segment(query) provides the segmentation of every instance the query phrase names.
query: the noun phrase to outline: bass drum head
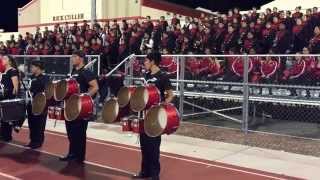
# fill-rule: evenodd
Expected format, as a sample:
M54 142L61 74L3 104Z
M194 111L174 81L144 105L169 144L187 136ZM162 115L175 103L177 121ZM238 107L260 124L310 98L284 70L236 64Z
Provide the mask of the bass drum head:
M49 82L45 89L45 95L47 100L49 100L53 98L55 89L55 84L53 82Z
M119 103L119 107L122 108L128 105L131 97L131 92L129 87L121 87L117 95L118 103Z
M43 93L39 93L33 98L32 103L32 114L35 115L40 115L45 111L46 105L46 99L47 101L45 94Z
M65 96L66 98L67 90L68 82L66 80L62 80L57 83L55 88L54 89L54 98L56 101L60 101L64 100Z
M65 101L65 109L64 113L65 115L65 119L68 121L73 121L77 119L78 118L81 111L80 98L80 96L76 95L72 95L69 99Z
M102 111L102 118L105 123L113 123L117 121L118 120L119 110L119 104L117 100L118 99L112 98L104 103Z
M167 125L167 114L165 109L161 106L154 106L147 112L144 123L144 130L146 134L150 137L156 137L162 135Z
M146 88L142 86L141 87L137 87L130 100L130 106L131 110L135 112L139 112L144 110L147 104L148 100L148 92Z

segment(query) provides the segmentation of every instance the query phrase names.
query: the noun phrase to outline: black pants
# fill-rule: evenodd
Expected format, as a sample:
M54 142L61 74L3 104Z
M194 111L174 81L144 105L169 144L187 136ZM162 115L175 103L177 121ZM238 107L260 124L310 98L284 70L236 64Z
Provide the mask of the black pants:
M12 125L8 124L10 123L5 122L1 122L1 126L0 130L1 134L1 138L6 141L8 141L12 140Z
M161 140L161 136L155 137L150 137L143 133L144 134L140 134L140 142L142 155L141 172L148 176L158 176L160 173L160 150Z
M27 111L28 109L28 122L30 133L29 138L30 136L30 141L31 143L40 144L42 145L44 141L44 133L46 124L47 116L46 110L44 114L43 114L36 116L32 114L32 108L29 104Z
M86 146L86 133L88 125L88 121L87 120L79 119L78 120L72 121L65 121L66 125L66 128L69 141L69 155L73 155L79 160L85 160Z

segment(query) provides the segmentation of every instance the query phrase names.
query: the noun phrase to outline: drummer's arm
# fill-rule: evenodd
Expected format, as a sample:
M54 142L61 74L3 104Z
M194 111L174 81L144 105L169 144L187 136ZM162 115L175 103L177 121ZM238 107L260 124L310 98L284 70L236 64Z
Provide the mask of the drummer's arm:
M171 89L167 90L165 90L165 103L171 103L173 101L174 97L173 90Z
M13 85L13 94L16 95L18 94L19 84L18 76L15 76L11 77L11 78Z
M92 80L88 83L89 85L89 89L87 93L91 96L93 96L97 93L99 89L98 85L97 80Z

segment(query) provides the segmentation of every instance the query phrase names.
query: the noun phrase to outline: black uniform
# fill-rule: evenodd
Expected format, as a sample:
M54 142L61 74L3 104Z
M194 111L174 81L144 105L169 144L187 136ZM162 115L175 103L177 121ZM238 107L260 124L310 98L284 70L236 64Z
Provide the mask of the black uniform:
M36 145L42 145L44 140L44 133L46 124L47 114L47 110L43 110L45 111L40 115L33 115L32 110L32 106L30 102L27 107L28 117L28 123L30 131L30 143ZM44 91L46 86L49 81L49 77L45 75L41 74L37 76L31 76L31 80L32 80L31 84L30 91L31 92L33 97L39 93Z
M140 134L140 141L142 156L141 173L144 175L148 177L152 177L157 176L160 174L160 162L159 160L160 156L160 152L161 136L155 137L150 137L145 134L146 133L141 133L143 134ZM145 75L145 79L150 81L148 81L148 82L155 85L159 90L161 95L161 101L163 102L165 99L165 91L168 90L172 89L172 86L170 81L166 73L161 71L160 71L155 74L151 74L150 72Z
M13 90L14 88L13 83L11 78L17 76L19 80L19 71L13 68L11 69L9 69L6 73L2 74L1 84L2 83L4 87L4 99L13 99L17 97L17 95L13 94ZM1 125L1 138L6 141L8 141L12 140L12 125L9 124L5 122L2 122Z
M74 156L77 160L82 161L85 159L86 145L86 132L88 124L88 120L80 119L78 119L74 121L65 121L66 125L66 128L69 141L69 155ZM74 69L73 68L72 75L80 85L80 93L84 93L88 92L90 85L89 87L89 82L93 80L96 80L96 76L90 71L82 68L78 70Z

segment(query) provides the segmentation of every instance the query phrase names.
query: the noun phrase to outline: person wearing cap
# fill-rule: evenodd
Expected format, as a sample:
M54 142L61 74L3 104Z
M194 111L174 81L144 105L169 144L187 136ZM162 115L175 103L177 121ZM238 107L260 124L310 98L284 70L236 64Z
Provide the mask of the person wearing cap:
M30 142L26 146L33 149L36 149L41 147L44 141L44 134L46 123L47 116L47 112L45 109L42 114L38 115L34 115L32 112L32 107L31 103L28 103L27 107L28 117L28 123L30 134ZM39 93L44 92L46 86L49 81L49 77L44 74L44 65L42 62L38 61L33 61L31 65L31 74L32 72L31 81L30 92L32 96L33 97L37 95Z
M161 135L156 137L150 137L144 133L140 133L140 144L142 157L141 166L141 171L137 174L132 176L133 179L142 179L159 180L160 168L160 155ZM171 103L174 97L173 90L169 77L166 72L160 70L159 66L162 58L160 52L155 51L148 54L144 62L144 66L147 71L145 75L145 79L149 83L153 84L158 88L160 92L161 102L164 103Z
M82 165L85 159L86 149L86 132L88 125L88 119L82 119L78 118L77 120L73 121L65 121L66 127L69 143L69 153L65 156L60 158L61 161L71 161L76 162ZM84 60L85 56L82 51L76 51L72 53L71 60L73 64L73 69L71 75L75 78L79 85L80 93L85 93L89 95L94 98L99 89L98 85L97 78L91 71L85 68Z

